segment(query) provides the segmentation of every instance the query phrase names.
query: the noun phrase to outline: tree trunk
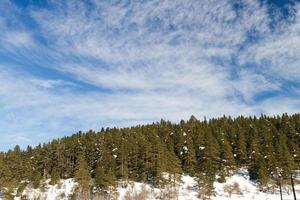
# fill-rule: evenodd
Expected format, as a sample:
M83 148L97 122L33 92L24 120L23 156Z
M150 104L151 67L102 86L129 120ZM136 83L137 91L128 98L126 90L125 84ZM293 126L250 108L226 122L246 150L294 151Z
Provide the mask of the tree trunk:
M281 200L283 200L282 194L282 190L281 181L280 179L279 182L280 196Z
M294 199L295 200L297 200L295 191L293 178L291 174L291 180L292 188Z

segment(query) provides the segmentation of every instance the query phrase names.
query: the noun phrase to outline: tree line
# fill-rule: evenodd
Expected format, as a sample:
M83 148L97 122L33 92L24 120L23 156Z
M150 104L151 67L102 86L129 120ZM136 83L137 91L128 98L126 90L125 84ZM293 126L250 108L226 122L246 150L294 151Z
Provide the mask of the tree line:
M17 145L13 150L0 153L0 190L11 196L13 189L17 188L17 195L20 195L23 189L30 184L34 188L42 187L43 181L50 179L50 184L55 184L61 179L74 178L79 184L77 195L87 196L94 194L109 195L111 189L115 188L117 181L128 182L129 180L149 183L156 187L163 187L168 184L177 184L181 174L185 173L197 178L200 195L209 196L214 194L213 181L224 182L226 177L232 174L238 168L247 168L251 179L257 181L262 187L268 184L276 184L276 180L288 178L300 169L300 114L289 115L284 114L280 116L273 116L247 117L241 116L233 118L227 116L201 121L192 116L187 121L183 120L176 124L163 120L157 123L124 128L103 128L98 132L93 131L81 132L34 147L29 146L23 150Z

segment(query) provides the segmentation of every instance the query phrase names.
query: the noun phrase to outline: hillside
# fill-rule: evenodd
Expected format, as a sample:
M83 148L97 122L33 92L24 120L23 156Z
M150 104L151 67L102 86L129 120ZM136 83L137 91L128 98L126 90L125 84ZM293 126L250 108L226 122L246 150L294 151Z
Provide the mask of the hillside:
M182 194L195 195L190 199L197 198L229 199L229 192L239 193L234 182L239 184L241 194L235 194L234 198L263 199L275 199L278 195L279 184L281 184L286 198L292 199L292 193L288 194L286 188L290 187L290 176L295 178L296 190L299 194L299 184L297 180L297 170L300 170L300 114L288 115L279 116L241 117L233 118L224 116L220 118L201 121L192 116L189 120L174 124L168 121L162 120L158 123L127 128L111 128L103 129L99 132L89 131L85 133L79 132L69 137L54 140L46 144L41 144L35 147L28 147L23 151L18 145L12 150L0 154L0 187L5 199L12 199L16 196L25 200L25 194L32 195L39 188L39 195L44 191L52 197L62 192L74 199L87 199L91 196L109 199L113 196L118 197L117 193L125 194L131 182L136 183L132 191L136 190L138 185L152 188L160 194L167 188L178 188L180 198L189 199ZM59 191L55 185L61 182ZM34 195L26 197L34 200ZM159 199L155 197L147 197L151 199ZM63 196L57 198L62 200Z
M123 187L122 182L118 183L115 194L116 199L121 200L126 200L137 199L141 200L146 199L151 200L158 199L196 200L200 200L197 190L197 182L194 177L187 175L183 175L181 178L181 183L175 187L155 188L150 184L135 182L130 182L127 187ZM240 200L266 200L264 199L280 200L280 195L279 188L274 188L274 191L260 191L257 183L250 180L247 170L243 169L239 169L233 176L227 177L224 183L215 182L214 185L216 189L216 194L211 198L214 200L227 200L231 199ZM71 199L76 185L73 179L68 179L64 180L60 180L57 184L53 185L47 184L44 190L31 188L27 187L22 193L23 197L25 196L29 199L58 200L58 199L63 200ZM291 185L287 185L282 188L283 192L283 199L288 200L293 198ZM299 179L299 183L295 186L297 195L300 193L300 172L297 177ZM20 197L16 197L15 200L20 200Z

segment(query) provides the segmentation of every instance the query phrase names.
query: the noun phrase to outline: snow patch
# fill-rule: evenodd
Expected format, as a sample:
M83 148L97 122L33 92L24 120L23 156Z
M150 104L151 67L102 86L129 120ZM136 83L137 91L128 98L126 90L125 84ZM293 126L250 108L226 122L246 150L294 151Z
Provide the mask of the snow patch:
M54 185L51 185L47 184L45 188L46 189L35 189L27 187L23 192L22 195L26 195L28 200L34 199L53 200L58 200L56 199L64 200L68 200L70 195L72 195L76 184L73 179L67 179L65 180L61 180L58 184ZM22 198L20 197L15 197L15 200L19 200ZM46 181L49 182L49 181L50 180Z

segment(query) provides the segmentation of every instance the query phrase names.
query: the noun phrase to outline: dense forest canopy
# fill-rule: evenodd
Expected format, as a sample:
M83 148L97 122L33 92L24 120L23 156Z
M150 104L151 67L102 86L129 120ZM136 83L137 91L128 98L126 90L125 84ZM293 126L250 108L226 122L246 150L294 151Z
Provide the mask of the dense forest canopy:
M29 146L23 151L18 145L12 150L0 153L0 190L7 191L11 188L23 188L30 183L35 188L40 187L42 180L51 179L51 184L55 184L59 179L74 178L80 185L81 192L89 193L91 186L98 192L104 191L110 187L115 186L117 180L130 180L150 183L157 187L162 187L166 184L175 182L177 175L184 173L197 177L201 194L212 195L214 191L213 181L224 181L225 177L231 175L235 169L242 167L247 168L250 174L250 178L259 182L261 186L272 183L276 184L277 180L288 178L300 169L300 114L278 116L270 117L263 115L259 117L246 117L242 116L234 118L224 116L220 118L200 121L193 116L188 120L176 124L163 120L157 123L126 128L107 128L97 132L91 130L85 133L79 132L71 136L53 140L48 143L39 145L33 148ZM168 179L164 176L165 172L173 175Z

